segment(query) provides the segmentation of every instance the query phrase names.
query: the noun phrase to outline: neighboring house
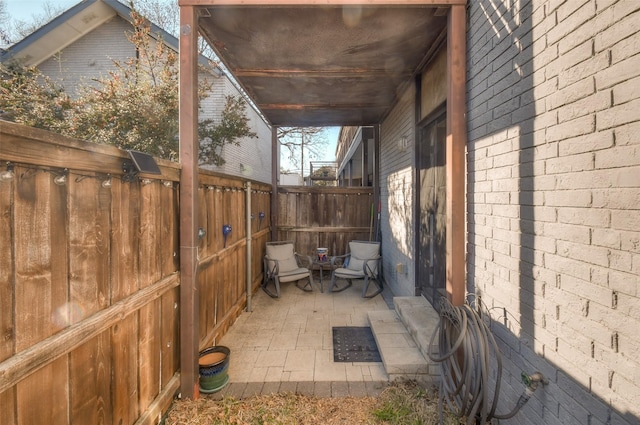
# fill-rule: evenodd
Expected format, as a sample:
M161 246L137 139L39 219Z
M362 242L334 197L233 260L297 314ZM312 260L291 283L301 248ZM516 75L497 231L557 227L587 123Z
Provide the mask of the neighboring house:
M2 62L15 61L28 66L35 66L45 75L64 87L71 96L77 95L80 83L91 83L92 79L107 75L109 71L114 70L113 60L123 61L136 55L136 47L126 38L126 33L132 30L130 13L131 9L116 0L87 0L79 3L5 51L0 56ZM204 167L214 171L244 177L263 182L271 182L271 128L249 102L246 110L252 131L257 134L257 138L244 138L239 146L227 145L222 149L226 163L220 167L212 166ZM201 104L200 118L218 119L224 107L225 97L229 95L238 96L242 95L236 84L221 70L213 65L204 57L200 57L200 63L206 71L201 71L200 78L208 80L212 85L212 92ZM178 51L178 39L152 24L152 33L156 35L173 50Z
M340 186L371 186L373 181L375 150L373 127L342 127L340 132L336 149L336 159L338 163L337 175ZM363 175L367 176L363 180Z

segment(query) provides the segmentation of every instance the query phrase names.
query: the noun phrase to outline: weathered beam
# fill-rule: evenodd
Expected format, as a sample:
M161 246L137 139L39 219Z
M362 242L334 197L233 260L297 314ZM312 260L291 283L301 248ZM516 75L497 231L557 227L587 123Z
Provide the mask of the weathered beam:
M286 77L291 78L382 78L389 78L389 71L384 69L350 68L352 69L330 70L332 69L325 70L315 69L317 70L265 69L234 69L233 74L237 77L252 77L269 78L273 77L278 78ZM407 77L411 74L407 74L403 76Z
M385 107L385 104L377 103L338 103L335 102L331 103L304 104L302 103L288 104L260 104L260 108L264 110L313 110L311 109L323 110L328 108L341 109L355 109L378 108Z
M180 298L180 344L181 392L183 398L194 398L198 396L198 387L199 297L197 275L198 238L198 149L197 126L198 115L197 36L197 20L195 7L180 7L180 37L179 41L180 73L179 137L180 143L180 160L182 167L180 186L180 265L181 275Z
M446 42L447 34L447 29L445 28L440 32L427 51L421 60L414 73L414 77L420 75L427 67L431 61L435 59L442 46Z
M35 344L0 363L0 394L15 385L26 377L90 340L141 308L159 298L170 289L179 285L178 274L174 273L99 312Z
M466 130L465 112L466 108L466 17L464 4L450 8L448 19L447 56L447 112L446 125L447 129L446 146L446 173L447 183L446 206L446 289L449 300L455 305L463 305L465 297L465 283L466 269L465 246L465 164Z
M298 232L323 233L327 233L360 232L367 233L371 229L368 227L305 227L283 226L277 226L277 231Z
M338 195L356 195L373 194L373 187L333 187L311 186L281 186L277 188L277 194L298 193L305 194L312 193Z

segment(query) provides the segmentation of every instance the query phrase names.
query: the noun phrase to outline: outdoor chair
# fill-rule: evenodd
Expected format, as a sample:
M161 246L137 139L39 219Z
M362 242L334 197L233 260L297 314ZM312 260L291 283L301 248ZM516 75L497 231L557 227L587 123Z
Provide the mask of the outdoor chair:
M380 242L352 241L349 244L349 253L341 256L335 256L331 258L331 266L332 270L331 281L329 290L332 292L340 292L352 286L352 279L364 279L364 285L362 293L362 297L371 298L382 292L383 289L379 274L381 269ZM367 294L369 284L372 280L378 289L372 294ZM348 282L342 287L337 287L337 279L344 279Z
M312 291L311 263L310 257L297 254L294 249L294 245L292 241L282 241L278 242L267 242L266 247L266 253L263 260L264 270L264 275L262 288L271 298L281 297L280 283L283 283L295 281L297 287L307 292ZM275 290L275 294L269 290L268 286L270 281L274 281ZM298 283L305 278L306 283L302 286Z

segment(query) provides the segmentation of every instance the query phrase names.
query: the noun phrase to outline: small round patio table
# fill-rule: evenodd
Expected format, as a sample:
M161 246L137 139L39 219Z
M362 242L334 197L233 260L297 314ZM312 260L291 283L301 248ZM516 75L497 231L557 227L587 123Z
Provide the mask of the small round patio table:
M320 283L321 291L323 294L323 272L325 267L327 267L330 272L331 270L331 262L328 257L327 260L323 261L316 259L312 262L313 266L318 266L320 278Z

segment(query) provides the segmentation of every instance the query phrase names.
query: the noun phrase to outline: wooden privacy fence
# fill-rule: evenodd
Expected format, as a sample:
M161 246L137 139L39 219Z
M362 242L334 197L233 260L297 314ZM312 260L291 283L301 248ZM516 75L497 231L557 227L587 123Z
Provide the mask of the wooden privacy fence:
M269 227L271 186L259 183L252 183L201 171L199 190L199 222L202 236L199 243L198 282L200 290L200 313L199 320L200 338L199 345L201 349L214 343L224 334L247 303L247 279L249 279L251 288L250 294L260 285L262 277L262 260L266 243L271 237ZM251 235L251 253L247 255L247 234ZM225 238L224 226L230 226L231 231ZM247 204L250 204L249 215L247 218ZM247 200L247 191L251 196Z
M369 187L297 187L278 187L277 194L278 209L276 229L277 240L293 240L298 252L305 255L314 255L317 247L325 247L329 249L329 255L341 255L346 253L348 249L348 242L352 240L375 240L377 217L377 209L373 204L373 188Z
M158 160L162 176L143 175L129 183L122 179L122 162L128 159L127 153L112 147L77 141L40 130L0 121L0 316L0 423L19 425L49 423L110 424L157 423L170 404L179 386L179 209L179 164ZM205 173L200 176L200 220L204 235L199 245L200 323L200 347L206 347L222 336L247 302L247 287L255 288L261 280L261 259L269 232L267 226L270 220L270 185ZM225 223L232 227L225 244L221 228ZM249 202L255 219L244 219ZM251 242L251 256L246 252Z

